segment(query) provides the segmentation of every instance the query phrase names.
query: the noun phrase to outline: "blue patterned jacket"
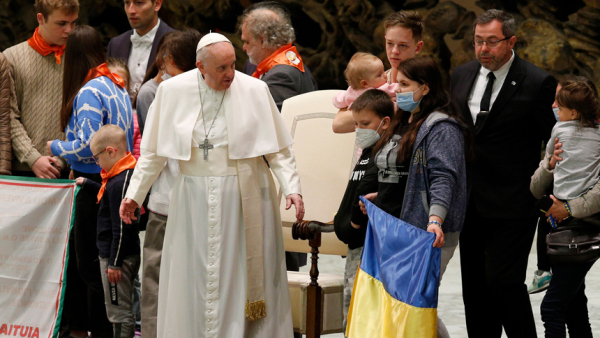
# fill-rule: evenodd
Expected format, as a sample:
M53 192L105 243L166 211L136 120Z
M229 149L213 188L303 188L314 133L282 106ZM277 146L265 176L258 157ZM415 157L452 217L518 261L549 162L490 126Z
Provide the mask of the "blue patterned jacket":
M52 153L67 160L72 169L87 173L99 173L102 169L93 161L90 145L91 140L97 131L105 124L113 124L122 128L126 133L127 137L128 151L133 151L133 119L131 101L127 91L113 83L108 77L100 76L89 81L80 89L73 103L73 112L68 125L65 130L66 141L54 140L51 146Z

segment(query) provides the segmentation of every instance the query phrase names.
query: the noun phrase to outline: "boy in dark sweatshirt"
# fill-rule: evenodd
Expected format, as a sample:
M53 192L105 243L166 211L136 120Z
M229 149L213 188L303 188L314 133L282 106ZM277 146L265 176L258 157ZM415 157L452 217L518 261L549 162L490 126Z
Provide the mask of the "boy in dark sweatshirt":
M134 223L130 225L124 224L119 216L119 208L128 186L136 161L127 148L126 134L121 128L115 125L104 125L93 137L90 144L94 159L101 168L102 184L80 177L76 179L76 183L86 189L92 189L98 192L99 209L97 227L97 245L99 252L101 274L104 290L106 309L109 321L113 324L114 338L133 338L135 333L135 324L132 306L132 297L133 281L138 272L140 264L140 245L138 224Z
M363 149L361 156L357 162L351 176L346 190L338 211L334 219L334 227L337 237L348 245L349 249L346 261L344 281L344 328L346 325L348 312L354 280L360 261L365 238L368 219L361 211L359 205L359 196L378 191L378 169L373 160L372 148L377 142L390 125L394 110L394 104L386 93L377 89L372 89L366 91L355 100L351 107L356 130L356 140L359 147Z

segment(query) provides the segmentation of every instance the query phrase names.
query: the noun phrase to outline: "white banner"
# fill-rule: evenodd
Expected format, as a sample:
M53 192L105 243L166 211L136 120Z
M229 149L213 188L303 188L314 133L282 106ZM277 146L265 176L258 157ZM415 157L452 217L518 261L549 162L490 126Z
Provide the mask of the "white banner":
M8 337L47 338L57 337L62 307L66 275L66 264L68 257L68 240L73 218L75 196L79 188L71 180L47 180L32 178L0 176L0 338Z

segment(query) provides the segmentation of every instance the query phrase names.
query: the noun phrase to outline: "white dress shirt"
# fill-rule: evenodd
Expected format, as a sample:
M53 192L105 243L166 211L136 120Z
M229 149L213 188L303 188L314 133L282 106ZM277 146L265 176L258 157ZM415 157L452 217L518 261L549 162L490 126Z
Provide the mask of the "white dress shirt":
M491 71L482 66L472 88L468 101L469 108L473 119L473 123L476 123L477 115L479 114L481 101L485 91L488 81L487 76ZM496 79L493 85L490 106L491 109L502 87L508 72L514 60L514 51L511 51L512 54L510 60L497 70L493 72Z
M131 80L130 86L131 90L130 95L137 93L145 75L154 39L160 23L160 19L158 19L157 24L147 33L142 36L140 36L134 28L133 33L131 36L132 47L130 53L128 61L128 67L130 72Z

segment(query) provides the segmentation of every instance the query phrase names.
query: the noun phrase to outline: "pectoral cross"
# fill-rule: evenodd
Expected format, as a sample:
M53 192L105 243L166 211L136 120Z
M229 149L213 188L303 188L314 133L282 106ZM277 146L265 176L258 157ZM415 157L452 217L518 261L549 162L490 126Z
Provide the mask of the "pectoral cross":
M207 160L208 158L208 152L209 150L214 148L214 145L209 143L209 141L206 137L202 145L199 145L199 148L204 150L204 160Z

